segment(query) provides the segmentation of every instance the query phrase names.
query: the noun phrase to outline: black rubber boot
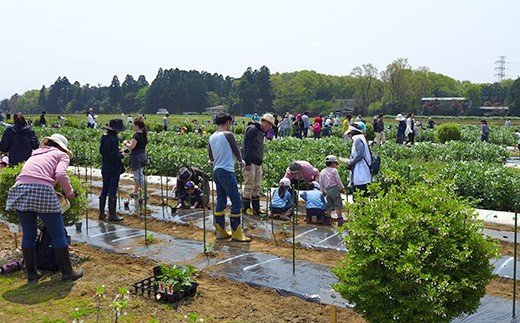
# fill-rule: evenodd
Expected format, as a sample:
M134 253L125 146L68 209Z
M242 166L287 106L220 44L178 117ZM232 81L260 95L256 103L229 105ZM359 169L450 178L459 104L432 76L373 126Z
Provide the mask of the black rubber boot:
M118 222L123 220L123 218L122 217L118 217L116 213L117 197L115 196L109 196L108 200L108 204L109 216L108 220L112 222Z
M104 220L106 216L105 212L106 202L107 196L105 195L100 195L99 200L99 220Z
M36 251L35 247L31 247L29 248L22 248L22 251L25 265L28 282L29 283L36 283L43 275L37 271Z
M59 267L62 274L62 281L68 281L72 280L73 281L78 279L83 276L83 269L73 270L72 265L70 260L70 256L68 246L63 248L55 248L54 250L56 259Z
M245 215L252 215L251 203L251 199L246 198L242 198L242 203L243 205L242 210L242 214Z
M266 215L266 211L261 209L260 206L260 197L252 197L252 201L251 199L252 204L253 214L257 216L264 216Z

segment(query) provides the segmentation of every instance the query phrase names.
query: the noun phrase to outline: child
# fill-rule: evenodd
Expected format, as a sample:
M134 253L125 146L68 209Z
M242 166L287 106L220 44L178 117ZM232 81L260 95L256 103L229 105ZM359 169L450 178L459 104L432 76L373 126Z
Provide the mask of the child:
M289 190L291 186L291 181L287 178L282 178L279 183L279 187L274 190L272 199L271 204L271 214L273 218L279 218L282 220L286 221L290 220L289 216L292 211L292 207L293 203L291 194Z
M342 215L343 206L341 196L341 192L344 192L344 186L340 178L337 168L339 165L337 158L332 155L328 155L325 160L326 164L326 168L321 171L319 181L321 190L326 197L327 205L327 212L325 218L324 224L328 226L332 225L331 218L331 211L335 208L337 216L338 226L342 226L344 222Z
M195 185L193 181L187 181L184 186L185 190L184 194L180 198L180 204L181 208L197 208L202 207L203 203L203 191Z
M300 193L300 197L305 200L306 208L306 223L312 223L312 216L316 216L318 224L322 224L324 220L325 211L326 207L326 202L324 197L320 189L320 184L316 181L312 182L313 185L311 190Z
M320 139L321 135L321 123L319 122L315 122L313 126L314 139L316 140Z

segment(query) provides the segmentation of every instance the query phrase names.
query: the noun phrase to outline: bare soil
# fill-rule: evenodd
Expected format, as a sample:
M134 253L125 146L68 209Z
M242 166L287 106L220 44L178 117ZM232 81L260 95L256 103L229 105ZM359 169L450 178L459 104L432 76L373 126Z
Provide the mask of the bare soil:
M59 274L47 275L36 285L27 287L24 274L20 272L8 275L0 276L0 322L49 321L61 320L70 322L75 309L85 315L81 318L86 322L96 321L97 312L95 298L95 291L97 287L104 284L106 288L106 298L102 301L101 322L109 321L113 316L109 304L120 286L128 287L133 283L151 275L151 268L156 264L145 259L133 258L129 256L104 252L84 244L77 244L72 247L72 252L88 260L81 264L86 275L75 283L62 283L59 279ZM272 290L236 283L223 278L211 278L202 273L197 279L199 286L198 293L194 298L186 300L174 305L165 304L139 296L131 296L126 316L122 320L127 322L148 321L155 317L162 322L188 322L183 316L194 313L208 322L222 321L227 322L241 321L252 322L325 322L329 320L330 314L329 307L320 304L310 303L294 297L282 297ZM4 225L0 225L0 250L13 248L13 234L9 233ZM339 309L338 313L340 322L365 322L363 318L352 310ZM127 218L126 225L133 221Z

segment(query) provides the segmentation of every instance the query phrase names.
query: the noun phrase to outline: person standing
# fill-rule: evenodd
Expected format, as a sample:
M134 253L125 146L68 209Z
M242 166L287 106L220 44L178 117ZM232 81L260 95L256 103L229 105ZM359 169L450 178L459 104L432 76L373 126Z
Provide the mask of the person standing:
M22 243L22 251L25 264L28 282L33 284L43 276L37 271L36 248L38 218L43 222L51 237L55 256L64 281L76 280L83 276L83 269L73 270L71 263L61 206L54 188L57 182L63 190L67 199L71 200L76 197L66 171L73 153L68 150L68 139L59 133L42 139L40 146L25 163L13 186L9 190L5 209L16 211L23 232Z
M307 139L310 126L310 120L308 116L308 111L305 111L302 116L303 128L303 132L302 137Z
M101 171L103 184L101 193L99 197L99 220L104 220L106 216L105 212L106 202L108 196L108 207L109 215L108 220L114 222L118 222L123 220L123 218L117 216L116 212L117 196L117 192L119 184L120 176L123 171L123 167L122 160L124 156L119 148L119 142L118 133L125 130L124 124L122 119L111 119L107 127L105 127L106 133L102 136L99 150L101 157Z
M9 153L9 164L14 166L25 161L30 157L33 150L38 148L39 144L36 136L31 126L27 122L23 114L21 112L14 115L14 125L6 128L3 133L0 143L0 152Z
M399 144L403 144L404 142L406 127L406 120L402 114L398 114L395 119L397 122L398 120L397 131L397 143Z
M428 127L429 129L433 129L435 128L435 124L436 124L430 116L428 123Z
M144 188L144 168L148 163L148 157L146 153L146 146L148 143L147 129L144 123L144 119L141 117L137 117L133 124L134 135L132 139L123 143L131 150L130 157L130 164L134 178L134 191L130 196L133 198L138 198L140 193Z
M383 120L384 116L383 114L379 114L374 126L374 130L376 134L376 136L374 140L374 143L379 144L383 144L386 140L385 134L384 131L384 122Z
M414 145L415 137L415 120L413 119L414 115L412 112L409 112L407 116L406 121L405 137L407 138L406 143L407 144L409 144Z
M46 120L45 116L46 112L44 111L42 111L42 112L39 119L38 125L41 127L46 127Z
M341 195L344 190L344 186L342 182L337 169L339 165L338 159L333 155L328 155L325 160L326 167L320 173L319 180L320 188L326 198L326 202L327 210L324 223L329 226L332 224L331 217L331 211L336 210L338 226L342 226L344 224L344 220L342 216L343 205Z
M290 131L291 125L291 120L288 114L286 114L280 123L280 137L283 138L288 136Z
M367 192L367 185L371 183L372 178L369 166L372 162L372 160L367 141L358 124L353 124L348 128L347 133L352 141L351 156L347 163L347 167L350 171L349 178L349 186L355 191L361 190L362 191Z
M343 122L342 129L342 134L345 134L347 131L349 127L352 123L352 116L349 114L347 114L346 118Z
M168 130L168 119L169 115L167 114L165 115L164 115L162 119L163 131L167 132Z
M233 155L243 168L245 165L234 136L230 131L233 120L231 115L226 113L221 113L216 116L215 120L218 130L209 137L208 153L210 160L213 165L213 178L216 185L217 197L217 203L215 207L214 218L214 223L217 239L227 239L232 238L232 240L242 242L250 242L252 239L244 235L241 224L241 198L235 173ZM227 202L227 196L231 199L232 204L230 217L231 233L226 230L224 210Z
M293 123L293 135L297 138L302 139L303 129L303 125L302 116L301 114L297 114Z
M275 121L273 115L266 113L261 118L259 123L254 123L248 126L245 133L243 151L243 158L245 162L245 166L242 171L244 182L242 195L243 209L243 214L254 215L259 216L266 213L260 211L260 191L263 172L262 167L264 146L263 142L265 134L271 129Z
M482 119L481 122L481 141L489 142L489 135L490 129L486 120Z
M274 133L274 138L278 139L279 127L279 122L278 117L275 113L274 115L274 124L272 128Z

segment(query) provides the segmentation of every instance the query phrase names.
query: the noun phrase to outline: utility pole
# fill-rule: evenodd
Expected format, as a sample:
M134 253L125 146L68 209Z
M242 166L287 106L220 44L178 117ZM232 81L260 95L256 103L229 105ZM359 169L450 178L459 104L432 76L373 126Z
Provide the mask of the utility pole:
M499 56L499 60L495 61L495 65L496 65L495 69L496 73L495 75L497 78L498 82L502 81L505 77L505 64L506 66L505 56Z

